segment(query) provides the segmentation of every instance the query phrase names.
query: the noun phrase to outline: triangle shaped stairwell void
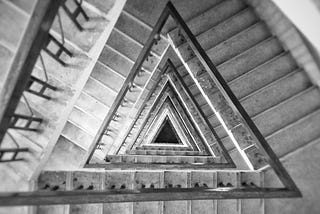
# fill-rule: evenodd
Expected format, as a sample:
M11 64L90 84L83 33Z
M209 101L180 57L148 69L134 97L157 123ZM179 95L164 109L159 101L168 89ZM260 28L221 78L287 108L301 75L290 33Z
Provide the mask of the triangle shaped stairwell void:
M153 143L160 144L181 144L180 140L177 135L173 129L173 127L168 117L166 119L159 130L158 134L157 134L155 139L154 139Z

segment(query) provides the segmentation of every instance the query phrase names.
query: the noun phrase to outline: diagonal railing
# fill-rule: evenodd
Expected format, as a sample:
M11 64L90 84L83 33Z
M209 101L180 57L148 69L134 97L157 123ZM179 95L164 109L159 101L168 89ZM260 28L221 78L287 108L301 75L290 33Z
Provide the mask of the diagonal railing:
M26 92L48 100L52 98L45 93L49 90L57 91L57 88L49 83L48 77L44 60L41 54L42 50L59 63L66 67L66 62L61 59L63 55L67 55L71 58L73 54L65 46L64 32L59 11L60 6L64 9L68 16L80 30L83 30L76 18L80 15L84 16L87 20L87 16L81 5L83 1L71 0L38 0L35 5L27 26L18 47L7 76L1 89L0 100L0 162L18 161L23 159L18 157L19 152L29 152L28 148L20 148L18 143L14 143L15 148L2 148L1 144L6 135L11 138L12 142L16 142L7 130L14 129L25 131L38 131L38 129L34 128L34 124L39 124L44 120L34 115L27 98L22 94ZM49 31L55 19L57 17L61 35L61 41L57 40ZM39 59L45 79L43 80L32 75L35 65ZM28 115L15 113L17 107L22 98L30 114ZM67 5L71 1L76 2L76 9L72 13ZM3 159L4 154L12 154L10 158ZM52 48L53 45L57 48Z

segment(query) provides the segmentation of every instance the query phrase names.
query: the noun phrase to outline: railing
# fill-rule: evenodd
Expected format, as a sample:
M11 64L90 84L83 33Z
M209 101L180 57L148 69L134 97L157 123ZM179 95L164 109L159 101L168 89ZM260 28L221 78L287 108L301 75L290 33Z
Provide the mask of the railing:
M39 0L37 2L19 46L9 71L8 76L4 83L0 98L1 107L0 112L0 162L24 160L17 155L21 152L29 152L28 148L19 148L19 144L15 142L14 137L6 130L11 129L16 129L26 131L38 131L38 128L33 128L35 123L39 124L44 120L34 115L28 100L23 94L27 92L47 100L52 98L46 94L47 90L57 90L57 88L48 83L49 81L44 60L41 54L42 50L62 65L66 66L66 63L61 59L62 53L72 57L72 53L65 46L64 32L58 8L62 7L70 18L78 28L79 30L83 30L76 18L82 14L87 21L88 17L81 6L82 1L73 0L77 6L73 14L67 5L69 0ZM61 41L50 34L49 31L53 22L57 16L61 35ZM35 77L32 73L35 65L39 58L44 76L44 80ZM30 114L28 115L14 113L22 98ZM1 143L6 135L11 138L14 143L15 148L1 148ZM11 158L3 158L6 154L12 154ZM57 51L49 47L51 45L57 46ZM33 85L37 85L36 89Z
M181 34L186 41L190 46L195 55L200 61L202 65L209 74L219 90L223 95L235 114L241 121L248 130L251 136L255 141L259 150L267 160L268 162L284 185L289 191L295 191L299 196L300 192L299 190L265 139L241 104L232 91L224 79L205 52L180 15L171 2L168 2L153 29L145 45L130 72L127 78L117 96L94 140L94 142L91 146L83 164L83 165L88 164L94 153L102 137L109 125L122 102L127 92L135 77L139 72L144 61L148 56L153 44L159 36L163 27L170 15L173 18L181 32Z
M128 89L133 77L138 73L143 61L148 55L151 45L155 41L154 36L158 34L169 16L171 15L181 29L184 36L209 73L226 97L230 103L248 125L252 133L259 141L259 146L269 158L269 163L276 173L284 185L284 188L276 188L250 187L246 184L241 187L233 187L227 186L215 188L201 188L197 187L191 188L160 188L129 190L128 189L110 190L96 190L88 189L77 191L73 190L56 192L57 188L53 188L51 192L45 191L10 193L5 193L0 195L0 206L29 205L60 204L102 203L121 202L155 201L174 200L197 200L220 199L260 198L301 197L301 193L265 140L257 128L243 108L220 74L216 69L183 20L170 1L163 11L147 43L130 73L116 100L116 101L105 120L104 124L96 137L95 145L91 146L91 152L87 157L87 162L92 157L94 150L98 144L102 135L124 97L125 93Z

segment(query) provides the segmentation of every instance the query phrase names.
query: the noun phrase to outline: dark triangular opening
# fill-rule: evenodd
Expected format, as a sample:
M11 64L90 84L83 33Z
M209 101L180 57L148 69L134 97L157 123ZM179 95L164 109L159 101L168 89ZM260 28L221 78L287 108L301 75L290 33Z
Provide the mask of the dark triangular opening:
M159 143L176 144L180 144L180 142L179 138L176 134L171 123L169 119L167 118L164 122L159 133L158 134L154 143Z

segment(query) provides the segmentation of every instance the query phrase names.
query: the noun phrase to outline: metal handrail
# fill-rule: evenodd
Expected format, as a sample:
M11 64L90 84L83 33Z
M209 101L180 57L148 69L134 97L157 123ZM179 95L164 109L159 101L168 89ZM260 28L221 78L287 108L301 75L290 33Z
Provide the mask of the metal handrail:
M57 0L53 1L49 0L38 0L34 8L21 41L14 57L7 77L4 81L3 90L1 90L0 99L0 146L9 128L14 128L27 131L38 131L38 129L31 128L29 127L33 121L41 123L43 119L35 117L27 98L22 93L27 92L48 100L52 98L44 93L48 89L55 91L57 88L48 83L49 81L48 76L43 58L41 54L41 50L45 51L57 61L63 65L67 64L59 58L63 52L72 57L72 53L64 46L65 42L65 38L62 25L62 21L59 12L60 6L67 9L66 4L67 0ZM57 16L61 35L61 42L54 38L49 32L56 16ZM31 116L16 114L14 113L21 99L22 96L30 112ZM40 63L44 74L44 81L32 75L32 72L38 59L40 59ZM57 53L53 53L47 46L49 46L50 42L54 42L59 48ZM26 127L15 126L14 123L21 119L28 121ZM80 1L77 5L79 12L75 14L71 18L78 16L80 12L84 13ZM34 82L41 86L41 89L37 88L37 90L32 88ZM1 148L2 154L6 152L12 152L13 149L9 150ZM25 152L27 149L18 148L16 152Z
M270 156L271 161L270 164L278 175L285 187L283 188L268 188L258 187L252 188L245 184L241 187L231 187L205 188L162 188L142 189L130 190L126 189L114 190L87 190L54 191L18 192L12 193L0 193L0 206L29 205L62 204L100 203L123 202L153 201L176 200L197 200L220 199L258 198L272 198L295 197L301 197L301 194L265 140L263 138L260 143L266 154ZM185 32L183 32L187 38L188 42L192 44L192 48L207 67L208 71L219 84L220 89L228 96L228 101L241 113L243 113L243 108L219 73L209 59L199 44L174 7L170 1L166 6L160 18L163 24L170 14L173 17ZM248 123L253 133L257 135L259 140L262 136L261 134L248 115L244 112L242 116ZM150 47L146 47L141 55L140 60L143 59ZM141 61L135 64L135 68L141 67ZM132 72L138 72L134 68ZM128 86L124 86L124 91ZM275 160L271 159L275 156ZM132 73L131 77L135 75Z
M189 28L171 2L169 1L162 12L157 22L150 35L148 40L132 68L116 99L108 113L107 117L105 119L94 140L94 143L90 146L88 154L86 155L84 165L89 162L94 153L94 150L101 139L104 131L108 126L111 121L113 115L117 110L128 89L128 83L132 82L134 78L140 69L144 60L146 59L151 49L155 36L160 33L169 16L173 18L188 43L210 76L233 110L249 130L250 133L257 143L257 145L265 157L267 157L268 162L280 179L286 188L301 194L298 188L269 145L259 130L243 107L230 88L222 76L214 65Z
M10 125L11 118L14 113L17 106L23 93L27 87L35 64L42 49L47 40L48 33L55 17L62 0L53 1L47 0L40 0L42 1L37 1L25 32L23 36L9 71L9 75L5 81L0 96L1 109L0 110L0 141L1 143Z

